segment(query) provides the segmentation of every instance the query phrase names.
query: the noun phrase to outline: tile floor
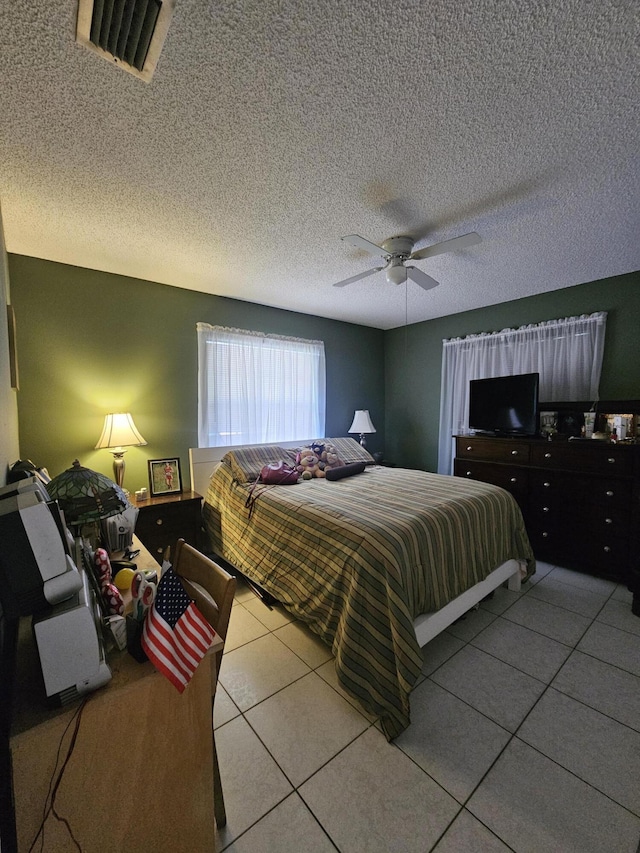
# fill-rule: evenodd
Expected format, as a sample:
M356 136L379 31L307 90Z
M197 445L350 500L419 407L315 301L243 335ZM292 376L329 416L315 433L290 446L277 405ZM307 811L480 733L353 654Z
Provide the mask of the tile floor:
M374 853L378 851L455 853L512 851L538 853L640 853L640 618L631 614L631 593L612 582L541 563L535 576L518 594L503 588L425 647L423 678L411 694L412 724L393 744L388 743L372 719L338 687L330 652L314 635L280 608L268 609L245 587L239 588L232 614L216 699L214 722L228 821L218 836L218 850L230 853Z

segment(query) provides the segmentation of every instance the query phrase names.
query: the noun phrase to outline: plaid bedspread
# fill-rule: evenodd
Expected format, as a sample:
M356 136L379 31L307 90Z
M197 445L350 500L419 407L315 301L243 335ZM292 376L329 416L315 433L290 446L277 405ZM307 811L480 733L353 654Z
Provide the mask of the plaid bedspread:
M421 671L422 655L412 624L417 615L439 609L510 558L525 560L532 574L535 563L519 507L511 495L500 488L474 481L412 470L374 467L359 475L332 482L317 478L289 486L257 487L253 494L258 496L250 516L245 504L250 485L238 483L224 461L212 475L203 510L204 522L214 551L282 602L297 617L304 621L333 649L339 683L370 712L379 716L387 738L395 738L410 722L409 694Z

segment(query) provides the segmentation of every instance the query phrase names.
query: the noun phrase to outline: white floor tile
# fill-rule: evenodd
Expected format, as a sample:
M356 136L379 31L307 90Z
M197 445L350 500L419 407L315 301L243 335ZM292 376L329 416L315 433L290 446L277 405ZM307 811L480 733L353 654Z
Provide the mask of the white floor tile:
M377 720L377 716L366 711L357 699L353 697L345 690L341 686L338 679L333 658L331 660L316 669L316 673L344 698L360 713L364 716L367 721L371 723Z
M605 593L597 593L556 580L555 579L555 571L532 588L528 595L554 605L580 614L591 619L595 618L604 606L612 590Z
M239 716L241 712L229 696L220 682L217 683L214 702L213 719L214 729Z
M627 632L634 634L639 638L638 643L639 651L640 649L640 617L632 613L631 607L622 601L614 600L610 600L598 615L597 620Z
M499 724L510 732L514 732L545 689L545 684L531 677L474 647L466 646L430 676L432 680Z
M562 582L562 583L607 596L611 594L616 588L616 582L608 579L599 577L582 572L559 567L555 567L551 573L546 577L550 580Z
M464 646L465 642L447 631L443 631L422 648L423 654L423 659L422 674L429 675Z
M411 725L395 741L396 746L403 751L460 803L464 803L510 739L510 733L429 679L413 691Z
M278 608L269 611L240 580L233 609L214 709L214 719L229 826L218 834L218 850L227 853L391 853L507 853L639 853L640 810L637 780L640 774L640 619L631 614L631 593L621 584L540 562L537 573L518 595L500 587L491 598L426 646L420 682L411 694L412 725L392 744L387 743L375 719L338 685L332 653L311 631Z
M471 641L472 645L490 654L545 683L549 683L571 652L571 648L550 638L503 618L498 618Z
M640 734L571 698L551 688L544 695L519 729L517 736L640 818Z
M245 717L294 786L298 787L308 778L369 726L367 720L315 673L311 672L246 713Z
M497 615L500 615L519 599L526 591L526 589L516 592L501 586L496 589L492 597L485 600L481 601L480 606L481 608Z
M575 646L589 626L592 620L581 615L547 603L538 599L527 593L503 614L505 618L539 633L570 646Z
M241 711L245 711L309 672L309 667L277 638L270 633L251 642L224 654L220 671L219 680L231 698Z
M370 728L300 788L299 793L342 853L388 853L393 850L408 853L422 853L429 850L451 822L459 809L459 805L404 754L392 744L387 743L383 735L374 728Z
M237 602L232 608L229 624L225 641L225 653L241 646L269 633L269 629L245 608L243 604Z
M245 720L241 716L216 730L216 743L228 825L218 832L222 849L262 817L292 792L292 787Z
M510 853L510 849L488 829L466 810L462 810L447 831L439 843L433 849L433 853Z
M310 668L315 669L333 658L332 653L329 647L303 623L298 621L293 621L277 630L273 633L305 662Z
M227 853L303 853L335 853L336 849L323 830L304 804L298 795L293 793L253 826L233 844L226 848Z
M528 584L533 585L537 583L550 573L555 567L554 565L537 559L536 564L536 570L534 575L529 579Z
M275 605L271 607L267 607L257 596L253 596L251 600L245 601L243 605L247 611L253 615L264 625L271 631L283 626L293 621L294 617L280 605Z
M636 853L640 836L640 819L606 797L568 771L514 737L468 803L467 809L517 853L620 853Z
M596 658L622 668L635 675L640 676L640 644L636 635L630 633L596 620L587 631L577 647L578 650L589 654Z
M633 596L633 594L628 588L625 584L618 584L615 589L611 597L612 600L621 601L625 603L630 607L631 607Z
M463 617L459 619L447 628L447 632L455 636L464 641L469 641L492 622L497 615L485 609L478 607L467 612Z
M595 709L640 732L640 677L619 668L574 650L552 683L553 687Z

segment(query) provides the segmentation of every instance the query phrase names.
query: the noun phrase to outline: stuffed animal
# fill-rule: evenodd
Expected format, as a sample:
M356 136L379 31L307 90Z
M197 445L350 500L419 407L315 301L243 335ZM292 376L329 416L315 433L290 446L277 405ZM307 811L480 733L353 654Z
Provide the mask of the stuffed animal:
M312 477L321 478L325 478L325 472L343 464L339 458L334 445L314 443L314 444L299 451L296 458L297 468L301 474L303 479L311 479Z
M320 460L318 456L311 448L304 448L296 455L296 466L303 479L310 479L318 474L320 470L319 464Z

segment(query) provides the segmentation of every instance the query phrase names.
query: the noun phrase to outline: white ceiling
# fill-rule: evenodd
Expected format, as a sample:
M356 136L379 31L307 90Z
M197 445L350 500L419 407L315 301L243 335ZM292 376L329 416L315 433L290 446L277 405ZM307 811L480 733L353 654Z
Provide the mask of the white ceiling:
M635 0L472 0L382 1L179 0L153 80L147 85L75 43L76 0L7 0L0 5L0 191L7 248L13 252L386 329L640 269L640 62L640 7ZM372 257L343 243L340 236L357 233L377 244L398 233L416 236L420 247L470 231L480 232L482 244L416 264L442 284L432 291L388 284L382 272L341 289L331 283L378 265Z

